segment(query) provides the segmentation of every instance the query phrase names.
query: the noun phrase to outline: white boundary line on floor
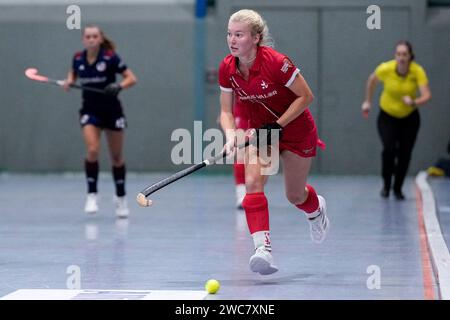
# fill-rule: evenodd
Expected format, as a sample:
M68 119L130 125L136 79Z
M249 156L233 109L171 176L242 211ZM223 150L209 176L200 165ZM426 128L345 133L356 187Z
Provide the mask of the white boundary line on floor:
M81 290L59 289L20 289L0 298L0 300L204 300L208 294L206 291L182 290L97 290L93 289Z
M428 245L430 250L433 267L438 285L439 288L440 298L444 300L450 300L450 253L442 233L437 215L435 199L432 190L427 181L428 174L424 171L418 173L415 179L416 184L418 187L422 197L423 215L427 238Z

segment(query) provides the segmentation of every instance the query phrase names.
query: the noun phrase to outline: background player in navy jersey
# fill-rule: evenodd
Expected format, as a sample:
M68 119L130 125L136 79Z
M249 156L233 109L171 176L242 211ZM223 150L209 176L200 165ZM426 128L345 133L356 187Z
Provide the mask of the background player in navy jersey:
M128 216L129 212L125 195L125 178L126 170L122 152L126 122L120 101L117 97L120 91L134 85L137 81L136 76L121 60L115 52L115 45L103 32L98 26L90 25L83 28L82 41L85 49L75 54L72 62L72 66L65 81L64 89L68 90L70 85L78 79L83 86L104 89L105 94L84 90L82 94L82 107L80 111L80 122L84 139L87 149L87 153L84 166L87 179L88 189L85 211L92 214L98 211L97 196L97 184L99 168L98 159L100 147L101 131L105 131L112 163L112 173L115 184L116 194L114 198L117 216L122 218ZM120 83L116 83L116 73L120 73L123 77Z

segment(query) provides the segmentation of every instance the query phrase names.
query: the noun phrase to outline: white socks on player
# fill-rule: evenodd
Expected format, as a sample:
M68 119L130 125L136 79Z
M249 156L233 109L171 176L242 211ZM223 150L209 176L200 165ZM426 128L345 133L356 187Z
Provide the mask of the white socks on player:
M263 247L264 248L269 251L271 251L270 232L268 231L259 231L252 234L255 249Z

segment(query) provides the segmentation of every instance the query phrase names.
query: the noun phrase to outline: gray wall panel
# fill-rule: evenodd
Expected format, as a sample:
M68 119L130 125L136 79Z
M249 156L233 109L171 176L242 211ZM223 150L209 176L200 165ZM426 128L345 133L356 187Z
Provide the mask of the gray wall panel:
M67 30L64 21L48 21L35 17L36 21L0 21L1 56L8 63L2 66L2 73L9 81L5 81L1 89L3 118L0 120L3 134L2 147L5 150L0 167L8 170L29 171L81 170L85 151L78 124L78 112L81 102L80 91L76 90L65 93L59 88L30 81L22 74L26 67L33 66L49 77L61 79L66 75L74 52L82 49L79 31ZM193 84L193 20L180 17L173 21L158 16L152 21L133 21L133 14L126 22L124 16L116 22L112 18L100 24L108 36L116 42L119 55L137 75L139 81L138 85L120 94L129 125L126 135L125 154L128 166L133 170L161 170L174 168L170 158L172 143L169 138L174 128L192 128ZM106 143L102 143L101 155L102 169L109 170L109 160ZM47 14L64 12L58 7L50 7ZM107 14L108 7L102 14ZM166 13L171 12L168 6Z
M369 75L379 63L393 58L393 46L398 39L409 38L408 22L409 18L408 10L390 9L385 9L382 14L382 31L372 31L367 29L364 11L356 9L348 10L324 10L321 21L322 25L321 53L322 63L321 83L323 88L320 99L322 135L328 146L327 152L323 160L323 173L345 173L349 171L356 173L378 172L380 160L380 147L376 127L376 117L378 113L378 96L372 101L373 108L368 121L362 118L360 108L364 95L366 82Z
M362 119L359 110L363 97L366 78L379 62L393 58L393 44L400 38L408 37L415 46L418 62L424 66L429 76L434 100L421 110L422 124L409 173L413 173L434 163L438 157L443 156L450 136L449 90L450 80L450 10L443 8L427 8L425 0L378 1L382 11L382 30L370 31L365 28L366 10L371 1L359 0L328 1L324 0L285 0L275 1L239 0L227 1L217 0L217 6L206 19L206 68L213 71L228 52L225 35L229 15L238 8L247 7L258 9L268 23L278 49L291 57L299 66L313 89L316 99L311 107L322 137L328 145L327 152L320 152L314 168L315 172L337 174L370 174L379 172L381 146L376 130L375 111L367 122ZM0 78L0 170L35 172L81 170L85 150L78 124L78 110L81 102L79 90L65 93L58 88L32 82L23 77L25 67L34 66L53 78L62 78L66 73L73 53L81 49L80 32L65 28L66 5L0 6ZM171 132L178 127L193 130L194 105L196 100L194 80L197 72L204 73L195 64L195 23L192 4L158 4L142 5L82 5L82 23L95 22L118 44L118 52L139 78L138 86L120 93L129 124L126 134L125 155L129 169L135 171L176 170L169 156L174 143L170 141ZM205 84L205 122L202 129L216 128L219 109L217 83ZM110 170L107 149L102 144L101 169ZM223 166L211 167L208 172L230 170ZM374 106L378 100L378 90Z

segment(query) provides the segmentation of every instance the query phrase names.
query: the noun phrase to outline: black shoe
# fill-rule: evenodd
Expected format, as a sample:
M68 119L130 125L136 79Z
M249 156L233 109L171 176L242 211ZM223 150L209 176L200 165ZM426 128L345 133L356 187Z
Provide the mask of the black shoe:
M389 196L389 189L387 188L383 188L380 193L381 197L386 198L390 197Z
M394 191L394 195L397 200L405 200L405 197L401 191Z

